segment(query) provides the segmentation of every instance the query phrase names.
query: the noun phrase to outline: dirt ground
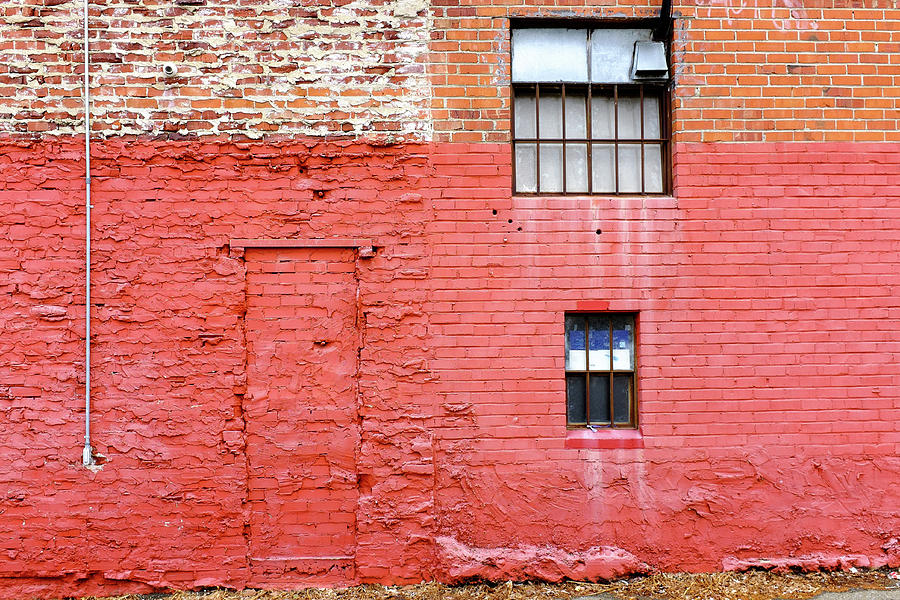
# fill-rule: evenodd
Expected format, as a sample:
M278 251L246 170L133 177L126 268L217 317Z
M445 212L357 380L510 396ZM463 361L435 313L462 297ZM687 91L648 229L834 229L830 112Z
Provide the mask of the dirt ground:
M401 586L366 585L343 589L310 589L286 591L246 590L242 591L212 590L143 596L133 595L108 598L102 600L562 600L603 593L625 600L805 600L826 591L844 591L854 589L900 589L900 574L896 571L882 570L878 571L793 573L779 573L761 571L702 574L676 574L662 573L601 584L573 582L555 584L541 583L483 583L452 586L435 583Z

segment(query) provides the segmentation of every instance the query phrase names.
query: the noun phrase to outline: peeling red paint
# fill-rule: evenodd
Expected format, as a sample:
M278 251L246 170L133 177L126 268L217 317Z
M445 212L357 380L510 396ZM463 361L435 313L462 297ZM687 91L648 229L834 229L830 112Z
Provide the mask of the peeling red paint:
M358 419L357 360L359 349L354 251L347 249L253 249L246 252L248 310L244 322L248 359L247 373L248 387L242 415L246 436L249 508L247 537L250 574L248 585L259 588L277 580L284 585L342 583L355 580L354 561L356 535Z
M0 405L7 432L0 441L0 530L14 533L0 542L2 598L123 592L222 585L236 587L489 578L603 578L650 569L683 570L900 565L900 458L898 240L900 149L896 144L676 144L676 198L512 198L509 148L498 144L377 145L310 141L241 144L136 140L96 142L94 182L94 447L107 461L96 472L82 468L83 302L83 156L79 140L7 142L0 153L0 271L3 370ZM598 306L639 313L641 448L565 448L562 316L566 311ZM311 549L337 557L326 573L298 558L314 512L302 497L308 492L332 506L335 538ZM377 250L363 261L352 249L231 250L229 239L370 239ZM338 390L334 427L309 454L293 454L308 437L301 396ZM254 348L265 331L252 323L276 313L298 338L267 359ZM307 354L336 351L342 358L318 374L286 364ZM274 382L299 394L275 412L260 403ZM269 569L253 563L267 549L299 560ZM299 265L323 269L316 293L306 293ZM309 302L292 306L272 302L284 290Z

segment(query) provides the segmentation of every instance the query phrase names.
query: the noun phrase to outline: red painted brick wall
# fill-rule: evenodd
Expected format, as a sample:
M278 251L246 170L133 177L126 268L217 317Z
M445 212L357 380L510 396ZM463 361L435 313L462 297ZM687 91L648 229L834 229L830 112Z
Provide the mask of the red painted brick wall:
M897 8L879 0L858 8L842 2L741 6L715 2L676 6L672 197L521 197L510 194L508 31L510 16L653 16L656 3L353 3L289 8L271 2L91 7L94 42L92 441L100 466L82 467L84 356L84 156L80 128L80 2L34 2L0 8L0 47L10 55L0 73L0 309L0 532L0 597L53 596L225 585L274 587L480 578L603 578L650 569L710 570L768 566L825 567L900 565L900 375L900 268L900 147L897 142ZM579 450L564 427L563 315L575 309L637 312L641 439ZM375 256L354 249L241 249L235 238L371 239ZM160 78L159 63L172 60L184 66L177 79Z
M508 191L509 153L504 145L441 145L376 148L360 144L204 145L193 143L131 143L127 162L113 141L98 147L95 207L94 448L107 462L95 473L80 466L83 298L77 144L62 142L5 145L3 235L13 242L4 253L3 408L6 420L3 511L5 591L7 597L210 585L259 586L480 577L604 577L649 568L705 570L760 564L819 566L897 564L898 392L897 268L898 149L876 144L678 145L677 198L513 198ZM565 448L562 315L586 306L639 312L640 394L643 449L585 450ZM367 260L348 250L247 251L243 259L226 247L231 237L318 237L322 234L375 239L378 254ZM334 566L325 574L300 560L319 551L285 534L354 523L355 545L334 529ZM342 399L331 416L337 437L308 449L312 416L302 403L333 388ZM269 305L284 336L301 338L274 363L259 353ZM307 374L308 352L326 352L333 343L357 377ZM311 501L323 486L359 497L329 500L328 519L312 519ZM262 410L276 388L291 390L284 410ZM272 304L284 292L301 303ZM344 446L354 438L354 469ZM268 501L265 481L279 488Z
M359 441L357 408L358 386L358 319L356 266L352 249L255 249L245 252L247 308L243 327L247 350L247 390L241 408L241 427L231 433L237 444L243 443L247 464L248 523L245 532L251 564L249 586L264 586L274 580L286 585L351 581L355 579L353 557L356 544L356 509L358 502L356 451Z

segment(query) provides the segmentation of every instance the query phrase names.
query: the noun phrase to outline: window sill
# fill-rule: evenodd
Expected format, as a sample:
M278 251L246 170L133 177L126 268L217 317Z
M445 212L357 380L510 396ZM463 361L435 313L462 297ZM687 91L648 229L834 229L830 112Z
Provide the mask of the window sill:
M621 449L644 448L644 443L640 429L616 429L594 430L580 429L567 431L565 442L565 448L576 449Z

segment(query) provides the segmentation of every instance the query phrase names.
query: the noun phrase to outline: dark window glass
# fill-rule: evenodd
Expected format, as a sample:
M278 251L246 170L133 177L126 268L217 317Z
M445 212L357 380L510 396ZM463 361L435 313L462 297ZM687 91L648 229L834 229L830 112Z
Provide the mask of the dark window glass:
M592 424L610 424L609 380L609 375L591 375L590 384L590 420Z
M568 422L574 424L584 424L586 421L586 400L585 396L586 386L585 382L586 378L584 375L567 375L567 402Z
M631 399L632 375L614 374L613 394L614 402L615 423L629 423L631 420Z

